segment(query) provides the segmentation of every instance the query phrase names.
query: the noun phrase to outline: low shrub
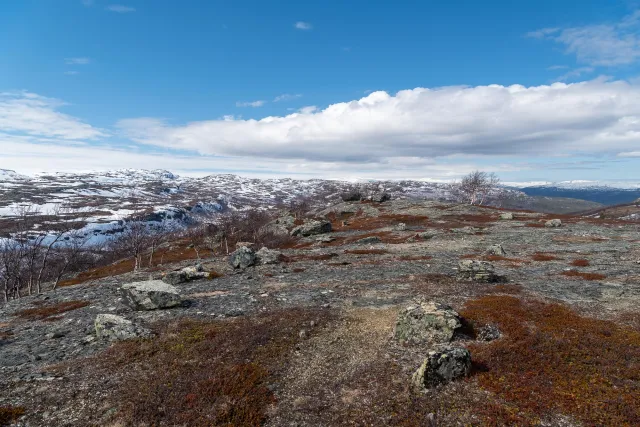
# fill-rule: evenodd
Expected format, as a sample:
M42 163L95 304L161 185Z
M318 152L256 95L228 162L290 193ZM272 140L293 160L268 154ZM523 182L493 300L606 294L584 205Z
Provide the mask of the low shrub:
M347 254L366 255L378 255L387 254L388 252L387 250L383 249L355 249L351 250L346 250L343 252Z
M479 407L477 413L479 417L492 419L491 425L527 425L538 424L542 415L562 414L569 415L587 425L608 425L625 426L640 425L640 333L630 328L619 326L612 322L582 317L566 306L535 301L523 301L511 296L490 295L468 302L460 314L475 327L491 324L498 326L505 336L489 344L471 344L469 348L479 369L475 372L475 379L479 385L497 396L515 419L507 421L488 407Z
M25 414L25 408L21 407L9 406L0 406L0 426L8 426L16 422L19 418Z
M544 262L549 261L556 260L559 258L555 256L538 252L532 256L532 260L537 261Z
M573 266L580 267L586 267L590 265L590 264L589 260L585 259L577 259L571 262L572 267Z
M574 270L570 270L566 271L563 271L561 274L565 276L581 278L581 279L593 281L598 280L602 280L606 278L606 275L601 274L597 273L591 273L581 272Z

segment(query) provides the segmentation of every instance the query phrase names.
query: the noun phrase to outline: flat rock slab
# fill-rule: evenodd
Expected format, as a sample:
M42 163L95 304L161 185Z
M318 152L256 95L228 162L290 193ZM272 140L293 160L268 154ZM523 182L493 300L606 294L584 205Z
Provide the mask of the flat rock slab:
M147 337L151 334L149 330L140 326L125 318L114 314L97 314L94 324L97 338L109 341L114 341L130 339L141 337Z
M126 304L136 310L151 310L175 307L182 304L182 298L177 288L160 280L151 280L149 281L129 283L122 285L121 290Z

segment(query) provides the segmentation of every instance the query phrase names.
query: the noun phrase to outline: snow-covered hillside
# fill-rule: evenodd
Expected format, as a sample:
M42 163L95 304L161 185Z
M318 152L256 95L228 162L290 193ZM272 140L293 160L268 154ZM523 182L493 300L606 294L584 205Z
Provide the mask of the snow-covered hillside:
M530 196L560 197L580 199L591 201L607 205L611 205L629 203L640 197L640 180L602 181L578 180L572 181L548 182L506 182L502 184L519 190Z

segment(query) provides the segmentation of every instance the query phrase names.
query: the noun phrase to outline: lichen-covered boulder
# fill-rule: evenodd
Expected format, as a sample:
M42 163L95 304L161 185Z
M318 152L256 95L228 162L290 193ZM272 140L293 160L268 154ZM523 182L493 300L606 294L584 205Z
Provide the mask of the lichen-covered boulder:
M562 221L559 219L553 219L551 220L550 220L545 223L545 227L552 228L561 227L562 225Z
M235 269L244 269L251 266L255 265L257 261L257 257L255 251L245 246L239 248L235 251L229 256L229 262L231 266Z
M503 247L499 244L494 244L496 245L492 245L487 248L487 253L491 255L502 256L506 256L506 252Z
M149 280L151 281L135 282L122 285L121 290L124 298L124 302L132 308L136 310L151 310L169 308L182 304L182 298L177 288L160 280Z
M275 264L279 263L282 259L283 255L280 251L274 250L269 249L263 246L257 253L256 251L257 264L265 265L268 264Z
M388 193L384 192L380 192L370 196L370 201L378 203L382 203L391 199L391 197Z
M432 388L444 384L448 383L456 379L464 377L468 375L471 369L471 354L467 349L456 347L444 347L429 352L427 357L419 368L412 376L412 383L419 390Z
M205 278L209 278L209 273L204 271L201 264L196 264L198 265L186 267L180 270L168 272L163 276L162 281L171 285L176 285L194 280Z
M103 340L110 341L116 341L150 336L151 332L147 329L123 317L111 314L98 314L94 322L96 337Z
M514 218L513 213L509 212L505 212L505 213L500 214L500 219L503 220L513 220Z
M450 342L454 335L455 331L462 326L461 319L457 312L450 307L446 305L431 301L416 301L415 303L405 308L399 313L395 329L395 338L401 342L420 344L429 344L446 343Z
M473 260L461 260L458 265L458 279L463 280L468 280L482 282L497 282L500 278L495 272L495 268L490 262Z
M291 236L308 236L320 234L328 233L332 231L332 226L330 221L324 220L310 220L301 225L294 228L291 232Z
M481 341L492 341L501 338L501 333L498 327L494 325L486 325L478 329L476 333L476 338Z

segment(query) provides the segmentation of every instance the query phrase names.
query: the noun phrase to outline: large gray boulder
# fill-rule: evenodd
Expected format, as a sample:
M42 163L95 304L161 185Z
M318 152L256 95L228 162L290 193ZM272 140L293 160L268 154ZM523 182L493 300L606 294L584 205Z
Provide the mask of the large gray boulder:
M251 266L255 265L257 261L257 257L255 251L245 246L239 248L235 251L229 256L229 262L231 266L235 269L244 269Z
M257 263L263 265L270 264L277 264L282 260L283 256L282 252L276 250L272 250L265 247L263 247L256 253Z
M310 220L301 225L294 228L291 232L291 236L308 236L320 234L328 233L332 231L332 226L330 221L324 220Z
M455 331L462 326L461 320L459 314L450 307L446 305L431 301L416 301L415 303L405 308L399 313L395 329L395 338L401 342L420 344L431 344L446 343L450 342L454 335Z
M562 221L559 219L553 219L551 220L550 220L545 223L545 227L552 228L561 227L562 225Z
M391 199L391 197L388 193L384 192L380 192L373 195L369 198L372 202L381 203L382 203Z
M123 317L111 314L98 314L94 322L96 337L103 340L110 341L116 341L150 336L151 332L147 329Z
M495 272L495 268L490 262L473 260L461 260L458 265L458 279L463 280L468 280L482 282L497 282L500 278Z
M468 375L471 369L471 355L467 349L455 347L444 347L429 352L427 357L419 368L412 376L412 382L415 387L419 389L427 389L448 383L454 380Z
M169 308L177 306L182 303L182 298L177 288L160 280L149 280L151 281L135 282L122 285L121 289L125 303L135 310L151 310Z

